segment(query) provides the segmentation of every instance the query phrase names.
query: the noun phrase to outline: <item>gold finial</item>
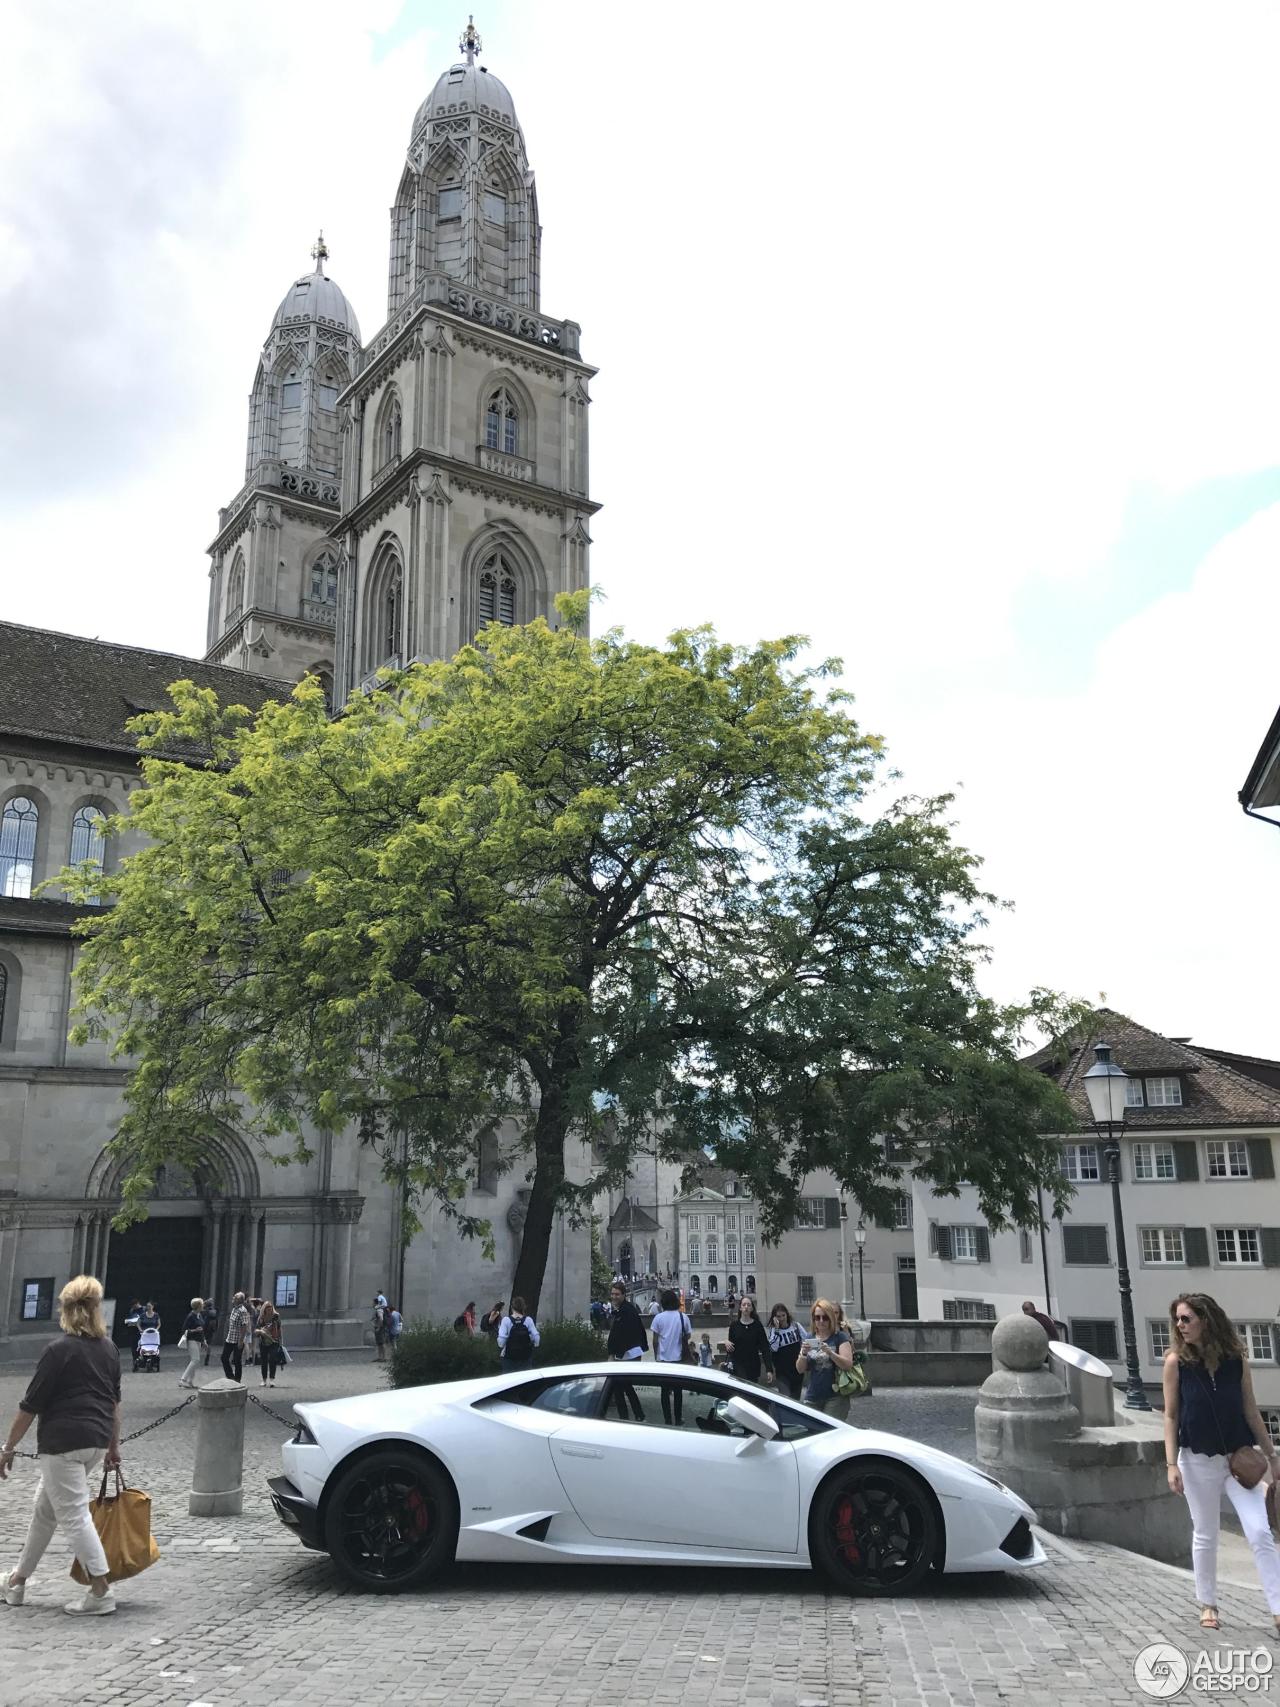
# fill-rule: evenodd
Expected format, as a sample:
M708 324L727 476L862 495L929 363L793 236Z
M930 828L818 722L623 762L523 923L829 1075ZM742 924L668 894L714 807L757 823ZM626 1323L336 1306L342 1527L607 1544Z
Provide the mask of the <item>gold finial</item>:
M473 15L469 15L468 24L462 34L459 44L461 50L465 53L468 65L474 65L476 54L482 51L483 44L480 36L474 25Z
M329 252L321 229L311 252L316 264L315 271L323 277L323 263L328 258Z

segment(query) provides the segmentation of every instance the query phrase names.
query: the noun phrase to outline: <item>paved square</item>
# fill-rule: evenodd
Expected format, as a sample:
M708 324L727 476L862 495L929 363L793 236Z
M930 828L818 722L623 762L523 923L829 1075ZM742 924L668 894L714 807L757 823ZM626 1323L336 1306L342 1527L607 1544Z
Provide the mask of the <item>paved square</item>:
M687 1570L467 1567L430 1592L381 1599L347 1592L324 1556L307 1552L286 1534L271 1511L263 1479L278 1470L282 1425L252 1405L246 1421L246 1510L240 1519L192 1519L185 1514L195 1422L193 1406L126 1448L125 1476L151 1493L162 1561L119 1589L119 1615L82 1623L60 1613L70 1588L66 1547L57 1537L21 1608L0 1607L0 1702L6 1707L171 1707L320 1707L401 1702L456 1707L517 1703L548 1707L947 1707L1013 1703L1097 1707L1146 1700L1134 1682L1133 1657L1149 1641L1169 1640L1194 1654L1200 1648L1189 1576L1113 1548L1048 1540L1051 1564L1026 1576L945 1579L909 1601L854 1600L829 1595L811 1574ZM904 1391L879 1393L856 1414L957 1449L973 1395ZM282 1389L249 1388L286 1416L291 1401L369 1390L381 1379L368 1358L299 1354ZM1223 1586L1224 1644L1271 1646L1266 1605L1227 1545L1240 1586ZM160 1377L125 1374L126 1434L179 1401L176 1356L169 1354ZM25 1460L0 1493L0 1564L15 1559L34 1489L35 1465ZM26 1383L21 1374L0 1377L6 1421Z

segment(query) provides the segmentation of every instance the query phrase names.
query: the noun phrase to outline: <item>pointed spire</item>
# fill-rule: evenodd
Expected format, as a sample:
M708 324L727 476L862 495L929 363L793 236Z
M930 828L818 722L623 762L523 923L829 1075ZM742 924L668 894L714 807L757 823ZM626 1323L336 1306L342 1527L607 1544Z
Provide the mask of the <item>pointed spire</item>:
M476 54L482 51L483 44L480 36L475 28L473 15L469 15L468 24L462 34L459 44L460 49L465 53L468 65L473 66L475 62Z
M324 276L323 263L330 255L321 229L311 252L316 263L315 270L316 275Z

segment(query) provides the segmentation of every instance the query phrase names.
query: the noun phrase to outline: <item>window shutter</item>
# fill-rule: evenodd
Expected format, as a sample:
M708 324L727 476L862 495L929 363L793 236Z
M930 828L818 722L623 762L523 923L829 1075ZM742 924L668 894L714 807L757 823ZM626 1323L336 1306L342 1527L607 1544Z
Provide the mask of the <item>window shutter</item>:
M1118 1343L1115 1322L1100 1321L1096 1325L1097 1342L1099 1349L1096 1354L1106 1361L1118 1361Z
M1089 1321L1081 1320L1072 1320L1071 1327L1074 1343L1083 1351L1096 1355L1096 1336L1094 1330L1095 1324Z
M826 1229L838 1229L840 1225L840 1207L838 1198L827 1198L823 1199L824 1207L824 1225Z
M937 1254L940 1259L946 1261L952 1260L952 1231L950 1226L938 1225L937 1230Z
M1251 1176L1255 1179L1273 1179L1275 1175L1274 1161L1271 1141L1266 1138L1247 1139L1247 1146Z
M975 1230L977 1261L989 1264L991 1258L989 1229L979 1226Z
M1193 1181L1199 1178L1197 1147L1195 1140L1176 1140L1172 1142L1175 1164L1175 1176L1178 1181Z
M1187 1267L1202 1268L1209 1266L1209 1259L1207 1237L1207 1229L1202 1227L1183 1227L1182 1232L1185 1260Z
M1268 1267L1280 1267L1280 1228L1264 1227L1260 1229L1263 1266Z
M1064 1253L1064 1263L1079 1265L1104 1265L1110 1263L1106 1226L1067 1226L1063 1227Z
M883 1230L893 1230L895 1226L895 1221L892 1214L877 1213L873 1218L873 1223L876 1228Z

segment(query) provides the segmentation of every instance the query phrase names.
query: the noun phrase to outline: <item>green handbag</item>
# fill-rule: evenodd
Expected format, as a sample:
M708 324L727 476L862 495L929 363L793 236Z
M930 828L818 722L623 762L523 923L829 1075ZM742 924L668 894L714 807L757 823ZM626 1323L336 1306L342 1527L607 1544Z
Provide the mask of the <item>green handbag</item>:
M842 1397L860 1396L868 1390L869 1378L865 1365L860 1361L856 1361L850 1371L841 1369L836 1372L833 1385L835 1393Z

